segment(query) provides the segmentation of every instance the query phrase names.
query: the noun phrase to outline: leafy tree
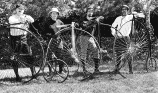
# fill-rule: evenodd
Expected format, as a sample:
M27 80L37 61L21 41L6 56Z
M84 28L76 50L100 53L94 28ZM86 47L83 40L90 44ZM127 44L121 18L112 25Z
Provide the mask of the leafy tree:
M83 20L88 8L90 7L94 7L94 11L100 15L103 15L105 19L104 20L103 22L106 22L107 24L111 24L111 22L108 23L107 19L108 20L113 20L118 16L120 15L120 7L122 4L126 4L130 6L130 10L133 7L139 8L144 12L148 19L147 20L147 26L151 26L149 25L150 21L150 11L154 11L155 14L158 14L158 8L156 8L158 4L158 0L1 0L0 3L0 8L4 9L3 17L4 16L10 16L12 12L15 5L15 4L20 3L24 4L27 8L27 9L26 13L30 15L35 19L36 19L41 16L46 16L50 8L54 7L58 7L60 11L61 12L60 17L62 20L68 20L70 21L65 21L66 23L72 21L72 20L79 21L83 21ZM105 41L108 41L108 43L110 39L109 39ZM107 44L103 44L104 46ZM2 15L1 13L0 15ZM105 40L104 38L103 40ZM107 46L109 46L108 44Z

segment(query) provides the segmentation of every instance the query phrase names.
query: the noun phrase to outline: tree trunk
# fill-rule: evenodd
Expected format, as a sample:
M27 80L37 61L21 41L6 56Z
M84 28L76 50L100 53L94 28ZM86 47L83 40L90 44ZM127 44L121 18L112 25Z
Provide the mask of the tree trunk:
M153 0L149 0L147 3L147 7L145 11L146 18L146 22L147 28L151 29L150 23L151 25L150 20L150 9L151 1Z
M149 49L151 49L151 44L153 42L155 41L154 33L152 27L151 28L150 17L150 13L151 9L150 11L151 1L153 0L149 0L147 4L146 13L146 25L149 32L150 37L150 41L152 42L149 42L149 46L150 44ZM151 55L151 50L150 51L150 57Z

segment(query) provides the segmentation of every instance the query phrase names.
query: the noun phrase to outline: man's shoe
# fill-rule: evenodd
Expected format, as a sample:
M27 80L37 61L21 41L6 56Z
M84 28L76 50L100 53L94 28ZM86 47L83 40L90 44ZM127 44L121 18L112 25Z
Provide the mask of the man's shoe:
M21 82L23 80L19 77L17 77L16 80L17 82Z
M119 72L118 68L117 70L116 68L113 72L113 74L118 74Z
M129 74L133 74L133 71L129 71Z
M99 73L100 72L99 69L95 69L94 73Z

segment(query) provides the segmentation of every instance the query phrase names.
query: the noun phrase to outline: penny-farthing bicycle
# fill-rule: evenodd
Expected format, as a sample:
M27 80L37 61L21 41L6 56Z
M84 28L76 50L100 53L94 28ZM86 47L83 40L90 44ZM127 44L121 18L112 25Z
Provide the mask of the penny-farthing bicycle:
M122 37L124 37L121 32L119 32L115 27L114 29L111 25L105 24L104 24L100 22L96 23L98 24L98 29L101 25L105 31L111 31L110 28L116 30L117 34L114 39L112 44L111 42L111 44L113 47L114 48L110 49L110 47L108 47L106 48L109 53L112 49L113 52L111 56L111 57L115 63L115 65L119 64L116 62L121 61L120 67L117 69L120 69L125 66L125 63L127 63L131 61L132 65L134 63L143 63L146 67L144 68L148 71L152 69L155 69L157 64L156 65L156 60L151 55L151 44L150 35L148 30L143 23L139 21L134 16L133 20L131 20L122 25L121 30L127 27L131 27L130 29L132 30L130 36L131 37L128 37L120 39ZM93 30L91 31L93 34L93 31L97 30L96 27L97 27L96 24L92 24L92 25L87 27L85 30L89 29ZM99 28L98 30L98 33L100 33L100 29ZM120 75L124 76L120 73ZM105 26L105 30L104 28ZM107 36L106 38L108 38ZM98 41L100 41L99 39ZM131 25L133 26L130 26ZM92 28L94 29L91 29Z
M25 83L31 81L31 80L36 78L43 64L44 58L44 52L43 47L39 39L31 32L22 28L12 27L9 24L0 28L4 28L0 30L2 32L0 36L0 52L1 50L0 57L0 62L1 66L0 71L0 82L2 83L9 84L14 83L15 85L15 81L20 81L20 83ZM22 36L21 37L16 43L14 48L12 47L11 46L10 29L25 31L28 33L26 37ZM22 23L16 23L19 24L24 24ZM11 25L15 25L17 24L13 24Z
M114 60L117 66L118 62L122 62L121 63L118 68L119 70L126 65L124 64L130 62L132 63L130 64L141 63L142 63L146 65L146 68L148 68L147 63L150 61L148 61L150 57L150 50L151 46L150 48L151 43L150 40L150 36L149 32L144 24L138 21L134 16L133 14L133 19L123 24L120 29L116 32L117 34L114 41L113 51L114 55ZM119 31L126 29L124 28L128 28L130 27L131 32L129 36L130 37L124 38L120 38L123 37L124 37ZM132 71L131 73L133 73Z
M57 43L61 41L56 41L56 39L51 38L51 39L48 44L47 49L45 52L46 53L45 56L45 63L42 69L43 73L43 75L44 79L48 82L52 82L51 81L60 83L64 82L67 78L69 74L69 69L67 63L63 60L59 58L59 56L57 57L56 55L62 55L60 54L62 50L61 48L56 48L54 47L59 47L60 45L61 44ZM54 41L54 45L50 46L48 45L50 45L50 41Z
M79 29L75 27L75 23L73 21L72 24L64 25L61 27L67 27L63 29L62 29L56 33L57 38L61 40L61 46L64 51L60 54L63 56L63 60L68 64L69 68L69 76L71 76L78 80L84 80L91 76L93 74L94 70L94 63L91 59L91 53L93 52L89 52L87 51L92 51L90 47L94 47L95 45L95 48L93 48L96 52L98 57L100 46L99 47L98 43L94 37L89 33L86 31ZM47 51L46 53L46 57L52 55L53 51L54 41L55 40L51 39L48 45ZM51 68L55 69L56 66L54 66ZM64 73L64 68L63 71Z
M89 26L86 26L85 30L86 30L93 34L94 32L96 37L96 38L100 45L101 46L100 51L100 67L102 70L108 72L106 71L111 72L113 69L114 62L111 61L114 59L114 55L115 55L113 51L113 49L115 37L112 36L111 32L111 28L116 30L117 32L117 29L113 27L109 24L101 23L103 22L92 20L94 21L96 21L87 25ZM105 35L101 35L105 33L106 35L105 37L101 37ZM106 50L105 56L104 54L104 50ZM107 57L109 57L109 61L108 59Z
M152 25L150 25L150 27L149 31L151 43L150 44L150 50L149 57L150 57L147 62L146 64L146 68L147 72L154 71L158 70L157 69L157 46L156 42L157 44L156 40L157 42L157 37L155 36L154 29Z
M49 48L49 44L50 38L49 38L46 36L42 35L38 29L40 28L36 28L35 24L36 25L39 25L40 27L40 24L37 24L37 21L39 20L35 21L35 23L31 24L30 25L30 30L36 34L40 40L40 43L41 41L43 48L44 46L44 64L42 65L41 72L38 74L42 74L42 75L45 81L46 80L48 82L52 81L55 82L61 83L65 81L67 79L69 72L67 64L63 60L58 58L60 54L61 49L62 50L59 46L60 46L60 40L58 40L52 36L51 40L54 41L54 45L52 46L51 47L52 51L48 53L47 52Z

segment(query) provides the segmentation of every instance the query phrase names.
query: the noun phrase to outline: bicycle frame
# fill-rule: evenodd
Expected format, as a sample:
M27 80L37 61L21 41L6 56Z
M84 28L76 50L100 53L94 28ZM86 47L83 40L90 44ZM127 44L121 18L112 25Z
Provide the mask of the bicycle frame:
M100 52L100 45L99 44L93 35L86 31L79 28L76 28L75 26L75 22L73 22L70 24L60 25L56 27L66 27L60 30L62 31L63 30L67 27L70 27L71 29L71 39L72 47L70 51L71 51L71 54L74 59L75 57L75 60L78 64L80 61L80 60L77 53L76 46L76 42L75 37L76 39L75 28L77 30L81 30L85 32L87 34L92 37L97 44L97 46L99 49L99 54ZM59 31L57 32L55 33L57 34L61 32Z
M72 32L71 33L72 37L71 35L72 39L71 41L72 43L72 54L75 59L76 62L79 62L79 59L77 55L76 49L75 36L76 38L74 30L75 26L75 22L72 22L71 27L72 27L71 30Z

